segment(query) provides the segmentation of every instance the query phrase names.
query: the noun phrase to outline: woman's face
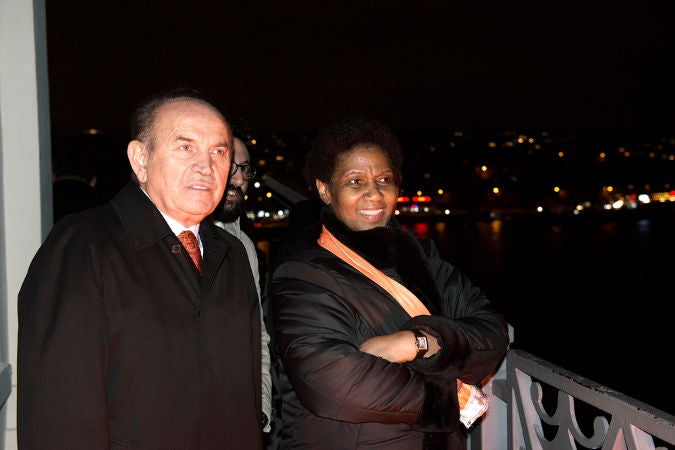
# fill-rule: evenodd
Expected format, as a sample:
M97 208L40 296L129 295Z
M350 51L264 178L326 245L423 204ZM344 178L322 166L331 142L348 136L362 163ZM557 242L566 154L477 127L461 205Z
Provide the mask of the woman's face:
M398 192L398 187L394 181L394 174L387 156L378 146L360 146L340 156L329 185L316 180L318 191L323 201L330 206L337 217L349 228L355 231L363 231L387 224L396 207Z

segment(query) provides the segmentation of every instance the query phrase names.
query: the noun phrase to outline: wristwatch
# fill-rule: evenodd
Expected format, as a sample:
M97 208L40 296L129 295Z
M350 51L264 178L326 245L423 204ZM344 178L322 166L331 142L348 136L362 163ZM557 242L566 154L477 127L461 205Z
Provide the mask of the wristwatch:
M415 336L415 341L417 352L415 359L422 358L428 350L428 343L427 338L421 331L417 329L412 330Z

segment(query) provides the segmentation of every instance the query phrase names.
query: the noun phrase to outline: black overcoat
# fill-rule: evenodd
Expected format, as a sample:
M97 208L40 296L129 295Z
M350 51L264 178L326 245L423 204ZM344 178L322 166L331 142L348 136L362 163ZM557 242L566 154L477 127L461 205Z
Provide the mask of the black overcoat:
M190 259L156 207L134 181L129 183L108 204L72 215L57 222L34 257L19 294L18 381L18 445L22 449L106 449L111 448L162 449L258 449L262 447L260 428L261 394L260 315L259 304L245 250L237 239L206 221L199 228L204 250L204 275L199 278Z

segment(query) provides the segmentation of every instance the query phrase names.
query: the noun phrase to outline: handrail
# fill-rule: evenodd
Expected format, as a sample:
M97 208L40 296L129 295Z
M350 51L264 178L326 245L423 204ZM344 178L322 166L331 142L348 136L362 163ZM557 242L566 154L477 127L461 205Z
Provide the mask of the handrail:
M510 348L503 364L484 389L490 397L490 409L481 423L469 435L469 448L473 450L521 449L536 450L573 450L580 446L587 448L646 450L665 449L666 444L675 445L675 416L608 388L521 350ZM583 425L592 420L593 434L586 433Z

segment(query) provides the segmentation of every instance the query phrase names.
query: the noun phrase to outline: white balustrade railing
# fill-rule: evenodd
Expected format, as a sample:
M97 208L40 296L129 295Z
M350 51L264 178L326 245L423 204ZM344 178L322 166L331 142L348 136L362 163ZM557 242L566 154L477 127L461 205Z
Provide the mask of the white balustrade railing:
M469 449L474 450L572 450L577 448L627 450L675 449L675 416L669 414L557 366L521 350L510 348L503 363L484 388L490 399L490 406L484 418L469 434Z

